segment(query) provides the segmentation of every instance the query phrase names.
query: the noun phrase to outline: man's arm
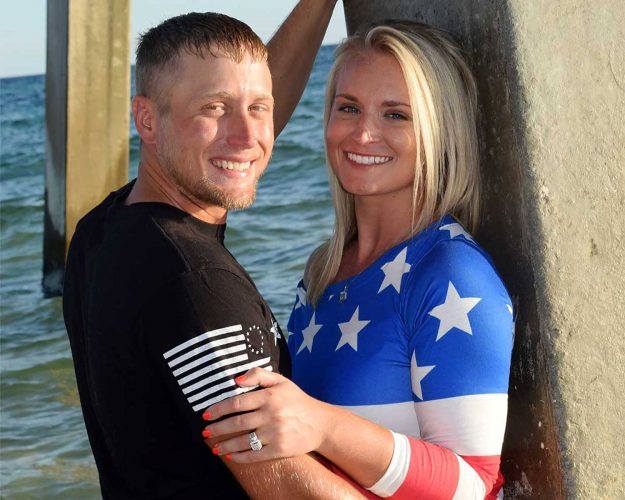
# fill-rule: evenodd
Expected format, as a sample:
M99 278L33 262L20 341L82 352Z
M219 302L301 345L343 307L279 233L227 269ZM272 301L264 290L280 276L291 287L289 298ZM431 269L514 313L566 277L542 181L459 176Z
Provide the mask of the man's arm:
M304 454L303 456L268 461L254 464L238 464L225 460L225 464L249 496L254 499L290 500L294 498L301 499L360 499L365 498L351 484L332 472L312 457Z
M155 293L142 315L145 346L168 389L168 397L183 418L183 422L200 443L206 423L202 418L202 411L224 397L239 393L233 377L242 374L251 364L279 371L280 348L274 342L274 334L270 332L272 321L252 284L240 276L219 268L209 268L182 274ZM271 461L259 464L238 464L225 460L226 465L251 498L289 499L294 498L360 498L355 489L310 456ZM215 456L208 456L208 460L220 460ZM207 439L206 445L215 444Z
M275 137L279 135L288 122L303 93L317 53L324 36L337 0L301 0L297 5L272 38L267 45L269 53L269 63L273 80L273 92L275 101L274 122Z

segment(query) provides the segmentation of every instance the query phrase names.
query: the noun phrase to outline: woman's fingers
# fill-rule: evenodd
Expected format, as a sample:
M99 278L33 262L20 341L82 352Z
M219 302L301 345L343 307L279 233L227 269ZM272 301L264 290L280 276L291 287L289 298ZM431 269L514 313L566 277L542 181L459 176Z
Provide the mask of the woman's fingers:
M207 408L203 415L203 420L214 420L233 413L246 412L255 410L261 407L266 396L261 389L260 391L251 392L236 396L230 398L215 404Z
M261 413L256 411L254 412L246 413L230 417L219 422L212 423L206 426L203 432L203 438L214 438L227 435L250 431L256 429L265 424L265 416Z
M263 446L260 451L252 451L249 440L249 433L238 436L217 444L213 448L213 453L221 456L225 456L226 460L232 461L236 463L255 463L285 457L284 453L278 453L271 441L271 430L267 427L263 427L255 431Z
M248 370L245 374L234 379L237 384L242 387L246 387L258 385L264 387L270 387L284 381L285 379L282 375L268 371L259 367Z
M222 442L216 443L213 447L213 453L219 455L223 455L237 453L247 451L251 451L249 432L243 434L226 440ZM265 450L262 456L265 456L267 452L265 448L270 445L269 438L269 434L266 429L263 433L259 428L255 431L257 437L263 445L260 451L253 453L259 453Z
M233 397L213 405L207 408L203 415L204 420L213 420L228 414L256 410L261 407L268 399L270 395L268 392L261 390ZM242 387L252 387L256 386L271 387L288 380L280 375L268 371L261 368L253 368L245 374L235 378L235 382Z

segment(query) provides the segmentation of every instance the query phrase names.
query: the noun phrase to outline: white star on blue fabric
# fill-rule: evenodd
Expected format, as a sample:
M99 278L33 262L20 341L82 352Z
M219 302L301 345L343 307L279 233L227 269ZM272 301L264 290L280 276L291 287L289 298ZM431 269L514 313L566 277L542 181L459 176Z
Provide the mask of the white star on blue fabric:
M461 235L465 237L468 241L474 241L471 235L463 228L461 224L457 223L452 223L439 227L439 232L444 230L449 231L450 237L452 240L456 237Z
M437 365L419 367L417 364L416 357L414 351L411 360L411 382L413 393L421 400L423 400L423 396L422 391L421 382L429 373Z
M444 303L433 308L428 314L440 320L436 341L440 339L452 329L457 328L472 336L472 328L467 314L481 301L481 298L469 297L461 298L452 282L450 281Z
M295 310L306 305L307 303L307 294L305 289L301 287L298 286L296 291L297 293L297 300L293 310Z
M407 247L404 247L393 260L384 264L381 268L385 275L382 283L378 291L378 293L382 292L383 290L392 285L399 294L400 292L402 276L410 271L411 265L406 263Z
M344 323L339 323L338 325L341 332L341 337L335 350L336 351L344 345L349 344L356 352L357 350L358 334L371 321L367 320L358 320L359 312L359 306L358 306L349 321Z
M302 330L303 341L298 350L296 354L298 354L305 348L312 352L313 341L315 336L322 327L323 325L319 324L315 324L315 313L313 313L309 324L306 328Z

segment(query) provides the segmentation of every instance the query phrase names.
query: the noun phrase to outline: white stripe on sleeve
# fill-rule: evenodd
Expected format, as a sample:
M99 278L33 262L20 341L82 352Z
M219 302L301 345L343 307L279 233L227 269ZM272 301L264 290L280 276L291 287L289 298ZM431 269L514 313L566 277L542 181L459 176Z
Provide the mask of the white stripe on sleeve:
M392 496L404 482L410 465L410 458L411 452L409 440L405 435L392 432L394 443L394 449L391 461L386 471L380 479L373 485L367 489L376 495L384 498Z
M507 414L507 394L480 394L414 403L420 427L421 438L427 441L449 449L460 455L475 456L485 456L500 455L505 430Z
M220 335L240 331L242 330L242 325L239 324L219 329L206 332L198 336L188 340L183 343L164 353L163 356L166 359L183 350L190 346Z
M391 403L375 405L366 405L350 406L342 405L342 407L366 419L399 433L419 439L420 438L419 425L415 411L413 400L399 403Z
M483 500L486 494L485 485L481 478L473 468L459 456L455 455L459 464L459 477L457 487L452 500Z

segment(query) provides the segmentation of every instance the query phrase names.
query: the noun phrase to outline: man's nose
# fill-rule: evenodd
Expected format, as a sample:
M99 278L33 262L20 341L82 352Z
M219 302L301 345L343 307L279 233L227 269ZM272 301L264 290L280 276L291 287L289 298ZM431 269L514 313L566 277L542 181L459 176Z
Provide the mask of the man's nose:
M245 111L240 113L237 113L232 116L228 128L228 134L227 141L230 146L241 148L249 148L253 146L256 139L252 119Z

